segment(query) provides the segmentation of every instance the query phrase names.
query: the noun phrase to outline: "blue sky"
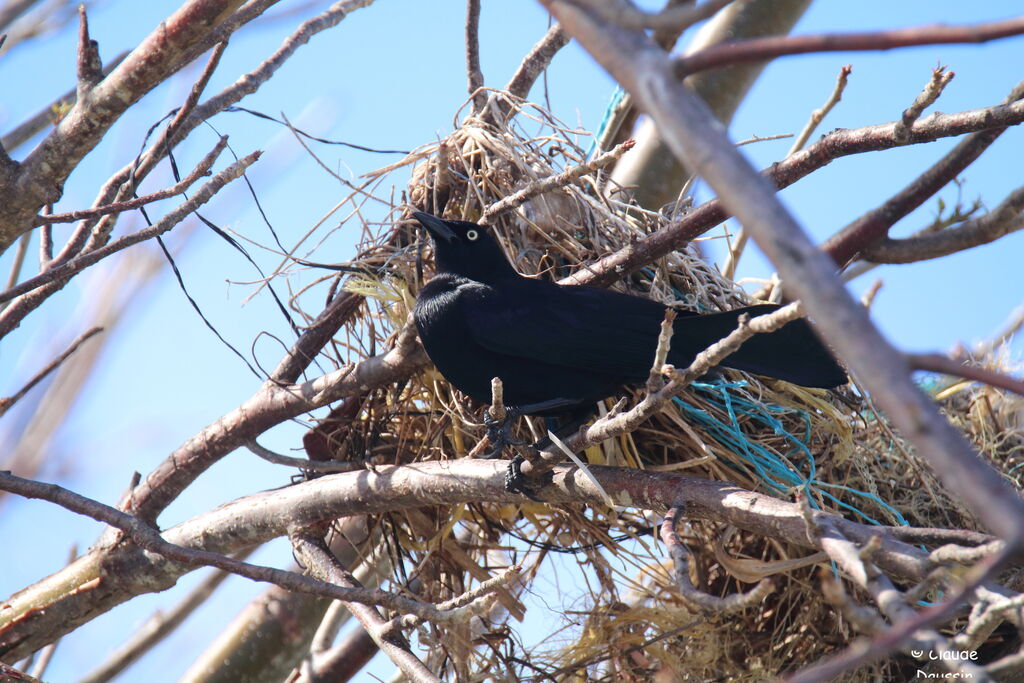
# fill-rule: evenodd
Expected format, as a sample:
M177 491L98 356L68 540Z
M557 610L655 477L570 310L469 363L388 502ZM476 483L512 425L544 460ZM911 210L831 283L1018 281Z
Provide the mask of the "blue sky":
M123 324L115 329L82 401L54 442L51 463L39 476L112 504L137 470L145 475L186 438L248 397L259 381L206 330L166 271L145 290L124 293L132 302ZM277 117L281 113L312 134L373 147L409 149L447 135L466 94L462 34L464 2L379 1L304 46L267 85L241 105ZM854 65L845 97L818 132L895 120L940 63L957 73L934 109L950 112L998 103L1021 76L1024 38L983 45L930 46L885 53L839 53L785 58L769 66L730 128L735 139L795 132L830 93L840 66ZM912 350L940 350L989 336L1022 299L1021 234L986 247L928 263L880 268L850 285L858 294L877 277L885 281L873 311L879 325L898 346ZM287 245L308 229L348 191L315 164L281 126L240 113L223 113L211 122L216 130L199 130L176 154L182 167L195 162L212 146L218 133L226 134L239 156L258 148L267 152L249 176L271 223ZM781 197L819 241L902 187L956 143L948 139L922 146L841 159L783 192ZM287 342L289 333L267 296L242 305L258 275L234 251L200 227L177 259L193 296L224 336L268 369L280 356L280 345L258 333L269 329ZM5 595L63 564L72 538L84 549L99 535L99 525L42 503L7 499L0 517L0 537L30 561L0 567L0 593ZM0 396L9 394L87 326L94 303L82 299L110 270L104 267L74 281L0 344ZM1019 12L1019 3L1007 0L971 4L941 0L841 3L818 0L797 27L796 33L868 30L939 22L964 23L1004 18ZM0 125L6 131L73 85L75 30L71 26L37 44L16 48L0 59L0 74L9 95L0 102ZM181 102L197 69L151 93L117 125L70 179L58 211L90 206L99 183L135 156L145 129ZM484 0L481 33L483 69L488 86L501 87L548 24L543 10L536 3ZM581 49L572 44L558 55L548 77L551 108L565 123L595 129L615 86ZM68 680L121 640L156 607L169 604L198 577L190 575L173 591L140 599L101 618L65 640L52 667L53 681ZM291 474L236 452L205 474L160 520L167 526L239 495L285 483ZM105 59L133 46L176 6L176 2L108 0L91 12L91 29ZM1010 130L965 175L961 193L966 204L980 197L991 207L1021 183L1019 158L1024 131ZM294 28L294 18L253 25L233 40L207 92L214 93L257 64ZM157 681L174 678L222 621L210 616L190 625L136 668L134 675ZM205 216L266 245L272 240L243 185L237 182L206 208ZM318 155L341 174L355 177L399 158L313 144ZM230 616L262 587L240 580L230 582L210 608ZM355 229L343 226L315 256L322 262L351 258ZM782 157L791 143L785 140L743 147L758 168ZM266 445L284 453L297 446L301 428L287 425L264 438ZM934 200L897 226L898 235L928 224L937 210ZM772 271L762 258L746 256L739 275L762 278ZM282 565L291 561L288 549L279 544L260 552L254 560ZM0 439L33 408L32 397L0 423ZM166 167L147 179L146 192L171 183ZM138 229L138 218L124 216L118 229ZM278 259L253 248L265 268ZM948 206L957 200L953 186L941 194ZM0 271L7 275L9 254L0 258ZM162 202L157 215L178 203ZM544 101L539 86L532 98Z

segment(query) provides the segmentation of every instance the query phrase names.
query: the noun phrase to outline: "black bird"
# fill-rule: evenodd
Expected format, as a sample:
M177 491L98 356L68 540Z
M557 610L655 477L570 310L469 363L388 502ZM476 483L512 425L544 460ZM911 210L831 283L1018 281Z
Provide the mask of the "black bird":
M484 404L491 403L491 378L502 378L505 405L521 414L557 415L587 406L615 393L622 385L643 383L652 367L665 306L652 300L591 286L565 286L517 274L486 227L465 221L445 220L420 211L412 214L433 237L436 273L418 294L413 316L427 354L450 384ZM773 333L755 335L723 362L725 366L812 387L830 388L846 383L847 376L804 320L796 320ZM698 353L735 330L742 312L754 316L774 311L779 307L767 304L707 315L680 312L675 321L668 362L680 367L687 367Z

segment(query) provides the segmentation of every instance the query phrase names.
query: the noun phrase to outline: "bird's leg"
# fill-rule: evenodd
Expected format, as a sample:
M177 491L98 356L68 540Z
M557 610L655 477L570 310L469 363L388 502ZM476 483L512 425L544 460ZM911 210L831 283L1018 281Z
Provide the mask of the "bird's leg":
M497 419L492 416L489 410L484 413L484 424L487 430L487 436L493 448L490 452L480 457L487 459L493 459L501 456L506 446L524 445L524 442L511 439L511 432L517 418L521 416L520 412L515 409L507 409L503 418Z

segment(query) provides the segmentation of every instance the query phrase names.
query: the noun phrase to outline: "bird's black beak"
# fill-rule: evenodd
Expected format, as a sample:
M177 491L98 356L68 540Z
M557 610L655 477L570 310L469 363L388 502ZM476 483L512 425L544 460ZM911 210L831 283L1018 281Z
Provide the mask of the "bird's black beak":
M448 226L444 220L430 214L423 212L413 212L413 216L431 235L435 241L443 241L451 243L457 240L456 233Z

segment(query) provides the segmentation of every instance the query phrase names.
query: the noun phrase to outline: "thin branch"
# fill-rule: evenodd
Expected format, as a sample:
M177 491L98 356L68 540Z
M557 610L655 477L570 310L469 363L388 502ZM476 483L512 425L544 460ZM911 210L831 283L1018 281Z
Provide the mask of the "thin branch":
M441 683L439 679L411 652L408 642L396 628L394 623L383 618L376 608L370 605L347 603L348 608L373 639L378 648L386 654L396 664L409 680L419 683ZM292 546L299 562L313 575L324 581L350 589L363 589L354 576L340 565L321 538L313 538L298 534L292 536Z
M901 239L885 237L862 252L864 260L874 263L908 263L937 258L992 242L1011 233L1024 229L1024 186L1014 191L995 209L987 214L941 231L922 234Z
M1007 127L1024 122L1024 99L1009 103L951 114L934 114L916 123L911 130L910 145L970 133L974 134L963 141L937 165L919 179L923 186L929 187L941 182L935 192L955 177L956 173L943 180L956 166L969 164ZM719 199L713 199L665 226L562 280L561 284L585 284L606 285L671 252L682 248L732 215ZM782 189L841 157L893 148L901 145L895 139L895 122L856 129L841 129L830 132L817 142L762 171L776 190ZM829 240L822 247L842 263L889 228L882 220L884 227L875 230L859 229L851 225ZM902 207L904 202L893 202Z
M21 272L27 253L29 244L31 240L31 234L26 232L19 240L14 256L12 260L11 269L7 279L6 288L9 288L15 285L20 277Z
M480 222L486 224L497 215L520 206L535 196L566 186L584 176L594 172L611 164L620 158L623 154L634 146L635 141L627 140L609 151L604 153L585 163L566 170L558 174L532 182L525 187L488 206L485 210Z
M676 75L679 79L702 70L755 61L764 61L785 55L842 51L873 51L920 45L968 43L983 43L1024 33L1024 16L1005 20L964 26L929 25L885 31L837 34L823 34L800 36L771 36L716 44L692 54L675 58L673 66Z
M745 315L740 316L738 327L726 336L699 353L684 371L677 371L669 365L664 367L670 371L670 381L657 391L648 393L630 410L623 412L616 407L566 440L567 447L575 451L580 451L615 436L632 431L661 408L663 404L679 394L691 383L708 372L732 354L748 339L756 334L770 333L802 315L799 302L794 302L771 313L750 319ZM542 451L528 452L521 468L522 475L535 476L546 471L564 459L561 449L551 448Z
M549 66L555 54L568 43L569 37L557 23L549 29L545 35L529 52L505 87L510 94L519 98L526 98L537 79Z
M479 26L480 14L480 0L467 0L465 30L466 62L468 85L468 92L473 101L473 113L483 112L487 102L487 95L482 90L485 82L480 63Z
M49 104L40 109L37 113L25 120L4 136L0 142L2 148L10 151L16 149L49 126L54 124L55 112L72 107L77 101L77 87L69 90ZM116 68L130 52L126 50L122 52L104 66L102 73L104 77Z
M316 379L295 386L276 378L286 370L299 374L309 361L304 352L326 342L337 328L333 326L346 311L353 298L328 308L296 344L271 378L252 396L238 407L207 426L183 444L149 474L132 493L131 505L134 512L143 519L154 520L195 478L225 455L249 442L279 423L335 401L393 383L427 365L426 354L416 340L414 326L408 324L397 337L394 347L386 353L350 364Z
M674 505L665 516L660 531L660 537L673 561L675 572L675 583L684 601L697 611L709 614L726 614L747 609L760 603L774 590L772 580L762 579L751 589L743 593L735 594L722 598L697 589L690 580L688 552L676 529L683 516L683 505Z
M27 393L77 351L80 346L88 339L105 330L101 327L94 327L81 335L62 353L42 369L17 392L12 396L0 399L0 418Z
M844 65L840 70L833 90L824 104L819 108L813 111L804 127L796 137L787 155L791 155L803 148L809 138L828 114L840 101L847 85L849 76L852 72L852 65Z
M951 71L946 71L946 66L939 66L933 70L932 76L929 82L908 108L904 111L896 129L896 141L908 140L910 128L920 117L924 110L936 101L955 74Z
M245 444L246 448L259 457L273 464L295 467L303 471L328 473L337 472L347 472L366 468L366 464L362 462L313 461L309 459L281 455L263 447L254 440L252 440Z
M38 215L35 220L35 225L46 225L58 223L65 223L101 217L107 215L132 210L151 203L172 197L183 192L202 177L210 176L210 169L226 146L228 137L222 136L211 152L207 154L191 172L179 182L168 188L139 197L103 206L56 214L46 214Z
M907 354L908 365L913 369L944 374L963 378L1015 393L1024 397L1024 381L1005 374L984 368L970 365L941 354L933 353L929 354Z
M261 152L257 151L248 155L216 174L191 197L151 226L123 236L107 245L85 253L39 274L0 294L0 302L8 301L49 283L67 279L112 254L165 233L183 221L197 209L209 201L225 185L241 176L249 166L259 159ZM0 336L7 334L12 329L13 321L6 319L4 314L0 314Z

